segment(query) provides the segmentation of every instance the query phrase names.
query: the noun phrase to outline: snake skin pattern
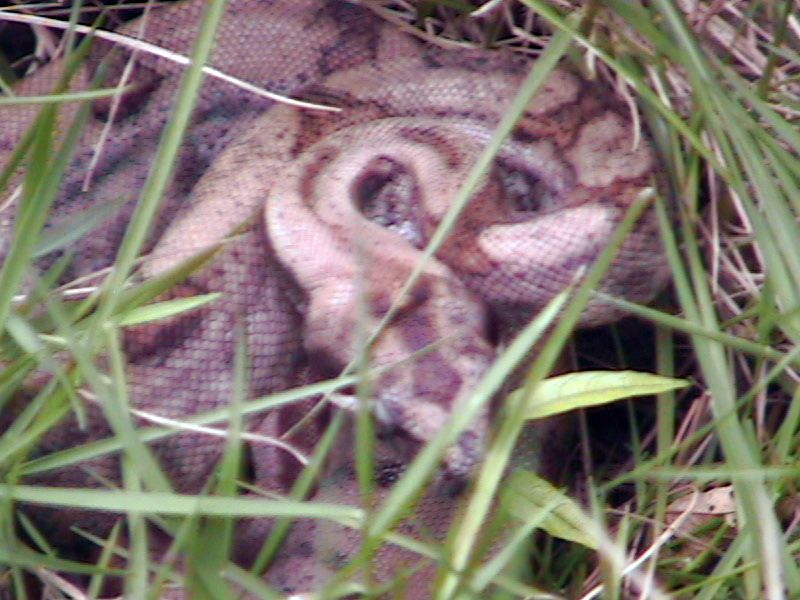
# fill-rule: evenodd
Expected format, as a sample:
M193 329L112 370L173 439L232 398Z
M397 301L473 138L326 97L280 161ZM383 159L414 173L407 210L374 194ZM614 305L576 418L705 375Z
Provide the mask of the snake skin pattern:
M207 76L170 186L137 278L160 275L198 252L227 240L211 262L171 292L171 298L221 291L221 299L189 313L127 330L125 337L130 398L134 406L175 420L230 404L238 330L247 335L249 398L334 376L360 355L361 331L370 331L386 314L529 68L529 61L503 52L436 49L386 24L364 8L339 0L230 0L211 61L215 68L270 91L343 109L326 113L273 102ZM419 352L414 359L383 372L372 384L372 400L382 431L378 445L378 488L387 490L422 443L431 440L479 382L497 353L497 323L508 328L533 315L599 255L630 204L658 172L647 140L635 144L630 118L607 91L564 70L556 70L528 108L482 186L394 319L369 349L372 367L388 367ZM183 67L143 51L135 54L131 90L123 95L96 165L90 168L97 140L111 113L108 101L98 101L62 187L49 226L56 227L97 206L123 199L119 212L75 244L65 280L87 276L112 263L171 110ZM319 589L358 547L358 532L322 522L300 522L265 578L286 593ZM484 413L447 454L442 475L431 486L403 531L419 538L444 536L463 480L481 458L490 420ZM662 286L666 272L653 214L647 212L623 246L601 289L606 292L644 303ZM205 487L225 444L198 433L179 433L150 446L177 492L197 493ZM189 54L205 2L197 0L152 10L142 38L179 53ZM272 492L286 493L301 466L279 447L258 445L250 450L252 483ZM28 512L68 548L75 540L72 524L105 535L114 521L89 512L35 508ZM360 498L346 436L313 499L358 504ZM88 431L67 423L47 432L38 456L113 435L100 408L90 402ZM0 141L0 165L4 164L36 114L36 107L5 108ZM246 423L250 431L280 437L308 411L308 402L273 410ZM239 562L251 563L271 525L259 520L242 523L236 549ZM27 483L72 487L98 486L82 465L31 477ZM387 581L420 557L388 546L377 555L375 580ZM16 87L20 95L48 93L64 68L57 60ZM404 597L425 599L434 571L429 564L412 575ZM88 66L77 74L71 89L85 89L110 43L97 41ZM584 327L608 323L621 315L610 307L594 301L583 316ZM119 459L108 456L90 461L93 472L120 482ZM13 238L14 210L0 212L0 262ZM310 452L318 436L319 418L287 440ZM111 63L112 79L119 76L131 55L119 48ZM137 35L139 23L131 23L123 31ZM65 106L65 122L75 109Z

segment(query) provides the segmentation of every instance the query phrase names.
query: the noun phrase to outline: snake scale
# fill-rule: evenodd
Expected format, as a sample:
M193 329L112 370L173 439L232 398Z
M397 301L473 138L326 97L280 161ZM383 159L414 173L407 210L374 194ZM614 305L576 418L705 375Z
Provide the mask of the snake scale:
M341 0L229 0L210 63L219 70L266 90L342 109L337 112L303 109L272 101L213 77L206 77L175 172L137 278L161 275L187 258L226 240L211 262L169 293L174 298L219 291L222 297L205 307L126 331L127 378L134 407L175 419L229 405L238 330L247 340L249 397L256 397L336 375L360 355L360 331L369 331L385 316L529 68L529 61L506 52L440 49L400 31L364 8ZM378 443L378 484L387 488L423 442L431 440L481 379L497 353L497 324L509 331L533 315L597 258L631 203L659 171L647 139L636 142L629 114L603 88L558 68L531 103L480 188L398 312L369 350L370 365L387 368L371 383L374 412L382 430ZM114 111L107 100L97 102L60 192L48 227L57 227L100 205L120 201L120 210L69 249L75 252L63 279L86 277L112 262L173 105L183 66L141 50L133 56L130 86ZM287 593L318 589L358 546L357 533L338 527L299 522L266 578ZM625 242L601 288L633 301L648 301L666 278L653 212L647 212ZM443 471L416 510L421 527L404 526L413 535L446 533L458 485L481 458L490 420L484 413L446 454ZM197 493L205 487L225 444L198 433L180 433L150 446L177 492ZM129 23L123 31L183 55L189 54L205 2L196 0L152 9L144 26ZM285 494L300 469L294 457L275 445L255 445L249 452L253 484ZM74 541L71 524L106 535L112 521L90 512L35 508L28 512L68 548ZM88 404L90 428L80 431L74 422L54 427L43 439L38 455L113 435L98 405ZM359 503L347 438L331 478L320 485L314 499ZM36 114L36 107L3 108L5 128L0 134L0 164L4 164ZM246 422L250 431L278 437L304 416L308 403L280 408ZM27 482L55 486L97 486L83 465L34 476ZM270 526L257 520L243 523L236 546L237 560L249 563ZM48 93L64 68L57 60L16 86L19 95ZM389 548L378 554L377 581L389 580L412 553ZM97 40L88 64L73 80L72 90L86 89L100 58L109 53L110 43ZM593 301L582 319L584 327L610 322L621 315L609 306ZM120 482L119 459L110 456L91 460L92 473ZM14 207L0 213L0 260L13 240ZM406 597L424 598L431 579L430 566L412 576ZM119 48L110 65L112 84L132 56ZM288 441L310 452L319 433L304 431ZM94 166L95 145L109 118L113 122ZM0 426L7 429L11 412L6 410Z

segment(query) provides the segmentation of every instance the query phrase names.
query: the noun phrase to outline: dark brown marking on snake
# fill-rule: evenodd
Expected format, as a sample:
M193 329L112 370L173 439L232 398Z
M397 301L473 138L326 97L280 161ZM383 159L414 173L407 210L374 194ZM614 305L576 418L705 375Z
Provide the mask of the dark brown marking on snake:
M361 8L348 3L338 2L326 2L320 13L318 18L326 18L336 25L340 33L334 42L321 52L318 66L321 77L327 77L333 73L356 66L366 60L363 55L366 50L368 59L375 59L377 55L377 49L380 43L380 23L370 15L365 13ZM367 20L373 21L372 27L364 25ZM357 48L359 52L353 52L353 48Z
M424 126L404 126L399 130L398 134L403 138L411 142L429 146L440 155L444 157L447 165L450 169L455 170L463 168L465 157L452 142L452 139L444 135L434 127Z
M407 348L413 352L428 348L440 339L440 335L427 315L415 313L403 317L398 326L399 330Z
M454 398L464 383L462 376L438 351L432 351L420 358L414 365L413 383L414 381L413 392L415 397L444 406L450 406Z
M378 292L370 295L370 314L377 319L382 319L389 311L392 305L392 299L388 294Z
M309 93L302 95L305 100L323 105L341 108L343 112L332 115L315 111L300 111L297 116L302 134L298 136L291 148L291 157L297 157L308 148L334 132L365 121L375 121L392 115L393 111L380 102L371 100L362 100L352 93L339 90L333 90L324 86L313 86Z
M427 301L433 297L435 284L430 281L427 277L423 276L412 290L410 294L410 298L407 304L408 308L423 306Z
M327 163L334 159L339 150L331 146L325 146L317 149L312 160L308 165L303 174L300 184L300 192L301 196L305 202L311 202L316 198L315 189L319 175L325 170Z
M119 123L137 113L145 107L152 94L159 86L163 80L163 76L140 64L135 63L127 83L129 89L122 94L115 109L112 114L113 98L103 98L96 100L92 103L92 113L98 120L105 121L113 117L113 123ZM107 77L103 85L109 87L118 86L126 60L122 60L119 56L112 63L112 71Z

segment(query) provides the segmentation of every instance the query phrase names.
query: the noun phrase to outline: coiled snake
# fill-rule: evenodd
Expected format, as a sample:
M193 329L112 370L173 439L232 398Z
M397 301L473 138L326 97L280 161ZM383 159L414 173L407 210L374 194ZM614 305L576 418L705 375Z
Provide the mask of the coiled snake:
M360 355L361 331L369 331L385 316L528 69L528 61L503 52L444 50L423 43L381 21L365 8L334 0L230 0L211 63L220 70L265 89L343 109L339 112L322 112L274 103L213 77L206 80L140 276L160 275L194 254L227 239L210 264L174 289L174 297L221 291L221 299L189 313L128 330L125 340L130 396L135 407L175 419L228 405L234 387L233 362L239 330L247 339L249 396L262 396L307 381L336 375ZM388 470L407 461L417 444L431 439L480 380L497 352L488 317L508 327L534 314L597 257L631 203L658 171L646 139L636 143L629 117L603 88L558 69L527 109L481 187L399 311L369 349L372 367L389 367L372 384L374 411L385 432L380 443ZM119 212L75 245L67 277L84 276L111 263L170 111L183 68L164 58L138 51L130 81L134 87L123 95L96 166L90 167L94 146L110 113L108 103L98 102L56 204L51 226L123 197ZM624 244L604 282L603 291L637 301L648 301L665 279L664 263L652 213L647 213ZM199 434L181 433L151 446L176 490L195 494L203 488L224 446ZM300 524L267 579L287 590L302 591L321 584L332 565L314 545L320 534L316 524ZM148 41L187 55L205 3L197 0L152 10L142 36ZM287 491L300 466L281 448L260 446L250 451L254 483L272 491ZM485 415L449 450L444 467L451 477L463 478L480 458L488 426ZM82 432L66 424L45 435L40 455L112 434L98 407L90 404L90 429ZM32 514L68 541L70 524L107 532L109 524L92 513L35 509ZM441 483L421 505L422 520L439 532L446 531L453 489ZM7 128L0 135L0 163L4 163L36 113L34 108L4 109ZM277 409L247 423L250 430L276 436L292 427L306 405ZM62 486L97 486L83 468L73 467L31 478L32 482ZM47 93L64 66L56 61L18 86L18 94ZM358 502L351 466L335 485L321 485L317 498ZM240 536L238 555L246 563L269 524L249 523ZM618 311L595 301L583 317L584 326L618 319ZM113 482L120 479L117 458L93 459L92 467ZM13 213L2 213L0 257L8 250L13 228ZM96 60L77 76L72 89L86 88ZM112 74L120 74L129 56L121 51L112 63ZM388 558L379 567L379 579L391 576L395 568ZM304 433L291 440L308 449L316 435ZM420 575L411 596L425 597L426 578ZM342 534L343 547L358 545L356 534ZM95 58L108 52L108 43L96 43Z

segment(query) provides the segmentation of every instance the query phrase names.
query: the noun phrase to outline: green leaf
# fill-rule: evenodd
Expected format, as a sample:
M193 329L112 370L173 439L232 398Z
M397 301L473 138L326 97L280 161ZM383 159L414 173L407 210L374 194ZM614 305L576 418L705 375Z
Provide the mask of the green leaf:
M649 373L630 371L584 371L544 379L526 398L521 398L522 388L516 390L509 395L508 401L513 404L523 401L527 407L525 413L526 419L539 419L577 409L601 405L625 398L656 394L686 387L691 383L687 380L664 377Z
M311 501L304 502L284 500L272 500L242 496L231 498L194 495L169 492L149 492L134 490L120 490L53 487L30 485L11 485L2 483L0 487L0 501L7 499L34 504L111 512L130 512L147 515L154 514L188 517L196 515L214 516L230 516L256 518L265 517L281 517L327 519L354 529L363 519L363 511L356 507L334 503Z
M159 302L133 309L124 315L120 321L120 325L125 326L137 325L170 317L186 312L213 302L223 294L219 293L209 293L200 295L182 298L178 298Z
M162 273L154 277L149 278L134 287L123 290L115 314L124 316L130 311L158 297L175 289L178 285L207 264L215 255L218 250L217 246L204 250Z
M595 550L599 548L599 540L592 533L596 528L595 523L576 502L545 481L529 471L517 470L509 477L505 486L506 492L503 499L507 510L513 517L526 523L534 522L543 530L555 537L577 543Z
M43 231L34 250L33 258L39 258L57 250L66 248L98 228L108 219L115 215L129 199L122 195L108 203L102 203L81 212L66 219L62 222Z

